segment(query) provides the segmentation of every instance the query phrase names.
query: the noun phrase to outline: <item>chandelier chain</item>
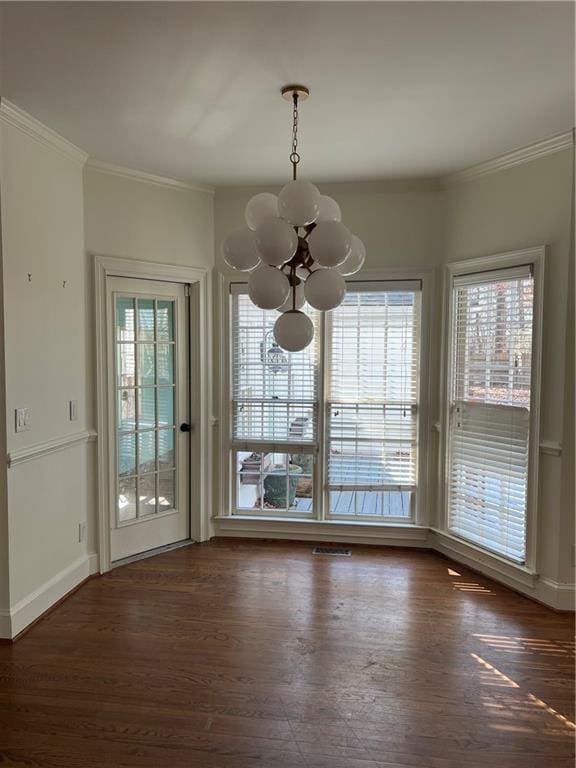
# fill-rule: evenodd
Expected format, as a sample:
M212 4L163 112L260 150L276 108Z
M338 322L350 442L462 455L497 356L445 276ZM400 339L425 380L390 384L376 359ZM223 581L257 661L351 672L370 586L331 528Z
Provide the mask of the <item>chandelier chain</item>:
M290 158L293 168L293 179L297 179L297 166L300 161L300 156L298 152L298 120L299 116L298 109L298 91L293 91L293 118L292 145Z

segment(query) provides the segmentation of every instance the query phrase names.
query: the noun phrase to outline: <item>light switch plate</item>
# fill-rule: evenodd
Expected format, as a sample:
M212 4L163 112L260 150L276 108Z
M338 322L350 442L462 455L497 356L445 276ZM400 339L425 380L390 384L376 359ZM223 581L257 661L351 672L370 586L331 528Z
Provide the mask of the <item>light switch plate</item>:
M31 425L30 408L16 408L15 411L15 432L21 432L28 431L31 429Z
M85 541L86 539L86 522L84 521L80 521L78 527L78 542L80 543Z
M69 421L76 421L78 418L78 400L69 400Z

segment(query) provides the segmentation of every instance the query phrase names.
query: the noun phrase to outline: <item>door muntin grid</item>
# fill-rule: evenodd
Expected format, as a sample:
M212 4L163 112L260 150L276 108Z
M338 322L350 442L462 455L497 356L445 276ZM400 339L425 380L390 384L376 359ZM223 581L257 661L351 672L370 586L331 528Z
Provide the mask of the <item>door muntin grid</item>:
M116 470L116 527L175 511L178 507L176 470L177 462L177 396L176 375L177 357L176 298L138 296L115 293L114 298L114 325Z

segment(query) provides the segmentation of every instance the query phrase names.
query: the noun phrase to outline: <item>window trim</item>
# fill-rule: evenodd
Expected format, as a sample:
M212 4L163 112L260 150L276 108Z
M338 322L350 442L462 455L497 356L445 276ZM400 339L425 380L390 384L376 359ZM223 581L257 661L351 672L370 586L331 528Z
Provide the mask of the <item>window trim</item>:
M517 568L525 572L534 573L538 572L537 551L540 412L544 274L545 270L546 246L537 246L529 248L454 262L447 264L444 275L441 364L442 378L440 389L440 439L438 469L438 515L437 528L439 532L456 540L463 546L482 551L485 558L508 564L512 568ZM530 428L529 463L526 514L526 556L524 564L519 564L459 537L449 530L448 508L449 456L449 389L452 373L451 331L453 320L453 304L452 297L455 277L485 273L487 277L495 270L524 266L528 264L532 266L534 279L534 295L532 341L532 370Z
M345 282L349 284L391 283L420 281L421 287L420 373L419 398L418 489L414 497L414 513L410 522L403 518L394 518L378 523L361 518L341 520L343 525L359 525L377 530L384 528L426 528L430 525L429 504L429 460L431 423L430 418L430 393L432 384L430 366L430 346L436 323L436 314L431 312L431 299L434 288L435 268L408 268L404 269L364 270ZM214 517L218 519L243 520L254 518L254 514L244 515L232 509L235 495L231 470L231 453L233 449L231 397L232 389L232 336L230 332L230 297L232 285L248 283L238 275L221 274L218 284L219 321L218 326L220 352L219 357L219 376L215 376L215 386L220 385L219 452L221 473L216 490L217 503ZM340 521L328 516L325 499L325 450L326 428L325 399L327 380L327 367L328 343L320 346L320 369L318 395L319 400L318 419L318 445L314 470L314 499L315 515L305 521L328 526L340 525ZM326 322L325 313L321 313L318 332L325 336ZM290 517L283 518L279 516L276 520L290 524ZM302 518L292 518L294 523L302 522Z

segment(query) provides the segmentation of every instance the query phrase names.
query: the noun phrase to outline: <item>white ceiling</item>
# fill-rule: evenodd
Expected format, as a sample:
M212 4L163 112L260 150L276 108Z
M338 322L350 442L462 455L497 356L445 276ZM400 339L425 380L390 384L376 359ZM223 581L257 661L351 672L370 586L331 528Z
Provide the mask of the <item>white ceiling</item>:
M2 3L1 57L2 95L101 160L164 175L218 185L285 180L288 174L291 106L279 97L279 86L294 81L309 85L312 97L301 108L302 175L317 181L441 175L571 128L574 116L574 5L568 2L245 3Z

